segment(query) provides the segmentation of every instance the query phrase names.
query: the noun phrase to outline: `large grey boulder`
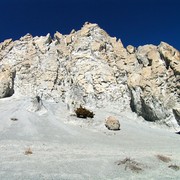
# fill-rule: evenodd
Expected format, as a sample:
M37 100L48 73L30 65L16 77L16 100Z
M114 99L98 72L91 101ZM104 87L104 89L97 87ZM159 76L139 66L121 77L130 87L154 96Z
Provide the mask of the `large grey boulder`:
M116 130L120 130L120 125L119 121L116 117L112 116L110 116L106 119L105 124L105 125L109 130L113 130L116 131Z

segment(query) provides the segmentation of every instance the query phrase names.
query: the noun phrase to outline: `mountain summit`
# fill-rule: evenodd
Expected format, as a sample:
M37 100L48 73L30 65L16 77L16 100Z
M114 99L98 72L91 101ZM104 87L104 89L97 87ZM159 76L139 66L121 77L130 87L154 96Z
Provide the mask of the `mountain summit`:
M11 39L6 40L0 44L0 98L12 96L19 97L24 96L28 96L32 97L39 96L43 99L49 99L57 102L64 101L72 113L80 105L88 107L100 108L103 107L113 107L120 112L128 110L137 113L138 116L142 116L145 120L165 122L169 126L174 126L178 127L180 124L180 52L165 42L161 42L159 46L151 45L145 45L137 48L130 45L125 48L121 41L109 36L104 30L100 28L97 24L85 23L83 27L78 31L73 30L69 35L63 35L57 31L52 38L49 34L39 37L33 37L29 33L15 42Z

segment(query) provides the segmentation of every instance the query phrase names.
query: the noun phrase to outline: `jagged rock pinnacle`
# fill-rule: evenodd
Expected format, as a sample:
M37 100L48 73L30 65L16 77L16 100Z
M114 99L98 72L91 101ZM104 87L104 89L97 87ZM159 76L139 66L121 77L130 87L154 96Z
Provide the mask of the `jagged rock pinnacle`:
M53 99L57 101L65 101L72 110L80 105L100 107L105 106L114 106L119 108L119 111L130 109L149 121L164 120L168 119L168 122L172 122L180 125L180 117L178 116L180 107L180 86L179 82L180 76L180 53L174 48L166 43L162 42L159 46L147 45L136 48L130 45L125 48L120 40L111 37L96 24L87 23L78 31L73 31L68 35L63 35L58 32L54 33L54 40L50 35L38 37L32 37L32 35L28 34L16 41L6 40L0 44L0 98L12 95L17 96L36 96L40 94L46 99Z

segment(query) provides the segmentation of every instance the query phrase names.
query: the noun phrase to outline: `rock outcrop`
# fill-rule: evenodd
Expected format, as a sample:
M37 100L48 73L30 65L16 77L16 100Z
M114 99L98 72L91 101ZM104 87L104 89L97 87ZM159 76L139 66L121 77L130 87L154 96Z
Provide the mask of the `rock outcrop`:
M10 71L11 70L7 67L5 67L2 65L0 69L0 98L8 97L12 95L14 92L13 85L14 87L14 73Z
M58 102L62 100L66 102L70 110L72 111L81 105L85 106L98 107L113 106L119 109L119 111L132 110L149 121L164 121L180 125L179 115L180 101L180 52L166 43L161 42L159 46L147 45L136 48L130 45L125 48L120 40L111 37L96 24L87 23L78 31L73 30L69 35L63 35L58 32L55 33L53 39L50 35L38 37L33 37L28 34L16 41L12 41L12 39L6 40L0 44L0 99L12 95L40 96L44 99L53 99Z
M137 114L143 116L147 120L152 121L165 119L171 116L173 107L179 106L179 98L180 94L179 87L179 72L178 68L180 67L180 61L179 52L167 44L162 42L158 47L152 45L148 45L138 48L136 53L137 59L142 68L141 68L133 74L129 76L128 81L128 85L130 90L131 96L131 107L133 111L137 112ZM171 52L172 56L169 56Z

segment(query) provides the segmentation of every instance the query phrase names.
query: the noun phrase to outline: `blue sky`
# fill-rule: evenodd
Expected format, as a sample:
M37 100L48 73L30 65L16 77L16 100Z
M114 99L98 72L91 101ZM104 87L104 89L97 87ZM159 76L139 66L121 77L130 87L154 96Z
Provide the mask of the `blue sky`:
M63 34L68 34L72 29L79 30L86 21L99 24L100 27L107 31L108 34L120 38L125 46L130 44L137 47L146 44L153 44L158 45L161 41L165 41L180 50L180 0L105 0L2 0L0 4L0 42L8 38L18 39L28 33L32 34L34 36L46 35L49 32L52 36L57 30Z

